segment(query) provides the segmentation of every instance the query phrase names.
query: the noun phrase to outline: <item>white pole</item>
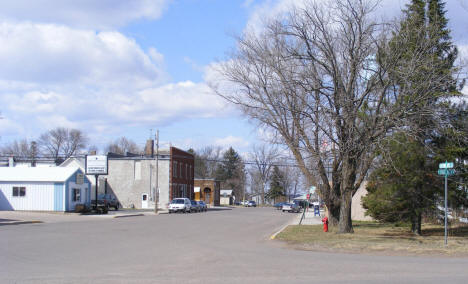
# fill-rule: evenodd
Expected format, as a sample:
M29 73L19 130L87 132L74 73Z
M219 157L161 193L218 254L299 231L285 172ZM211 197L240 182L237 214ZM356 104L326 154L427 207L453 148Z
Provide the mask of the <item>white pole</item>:
M155 213L158 213L159 193L158 174L159 167L158 167L159 149L159 130L157 130L156 133L156 182L155 201Z

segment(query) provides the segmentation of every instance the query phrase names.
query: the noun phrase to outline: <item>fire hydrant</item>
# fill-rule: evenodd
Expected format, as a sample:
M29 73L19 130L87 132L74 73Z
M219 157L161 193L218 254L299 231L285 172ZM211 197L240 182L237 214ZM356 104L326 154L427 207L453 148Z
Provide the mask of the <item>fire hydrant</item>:
M324 232L328 232L328 219L329 218L325 217L322 219L323 225L323 230Z

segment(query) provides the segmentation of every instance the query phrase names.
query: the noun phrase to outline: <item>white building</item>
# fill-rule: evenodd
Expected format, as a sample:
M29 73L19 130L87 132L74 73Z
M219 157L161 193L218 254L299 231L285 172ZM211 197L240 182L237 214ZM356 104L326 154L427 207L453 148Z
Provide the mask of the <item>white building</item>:
M220 190L220 204L223 205L232 205L233 203L233 198L232 194L233 190Z
M0 210L16 210L39 211L73 211L76 204L83 204L90 205L90 182L79 168L43 167L5 167L0 169Z

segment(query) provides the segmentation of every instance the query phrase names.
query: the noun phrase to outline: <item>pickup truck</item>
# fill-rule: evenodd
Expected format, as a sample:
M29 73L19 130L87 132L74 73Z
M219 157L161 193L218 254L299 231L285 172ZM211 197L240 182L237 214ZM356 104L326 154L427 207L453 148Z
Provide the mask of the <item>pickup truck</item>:
M110 208L114 208L116 210L118 210L120 206L120 204L116 197L114 195L110 194L99 194L98 197L98 207L102 206L106 208L108 211ZM92 200L91 203L92 206L95 206L95 200Z

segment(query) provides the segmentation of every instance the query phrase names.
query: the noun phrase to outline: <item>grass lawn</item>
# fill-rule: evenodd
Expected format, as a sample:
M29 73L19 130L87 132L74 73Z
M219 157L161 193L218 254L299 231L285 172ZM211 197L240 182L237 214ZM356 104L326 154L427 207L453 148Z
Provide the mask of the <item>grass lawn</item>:
M336 234L336 228L331 227L328 233L322 232L322 225L293 225L288 227L275 237L278 240L284 241L298 249L324 251L329 251L359 253L362 252L395 255L436 255L459 256L468 256L468 226L453 226L449 229L448 240L448 246L444 247L444 227L439 225L424 224L422 230L422 236L414 236L410 231L410 227L404 226L396 226L392 224L383 224L376 222L359 222L353 221L354 234Z

